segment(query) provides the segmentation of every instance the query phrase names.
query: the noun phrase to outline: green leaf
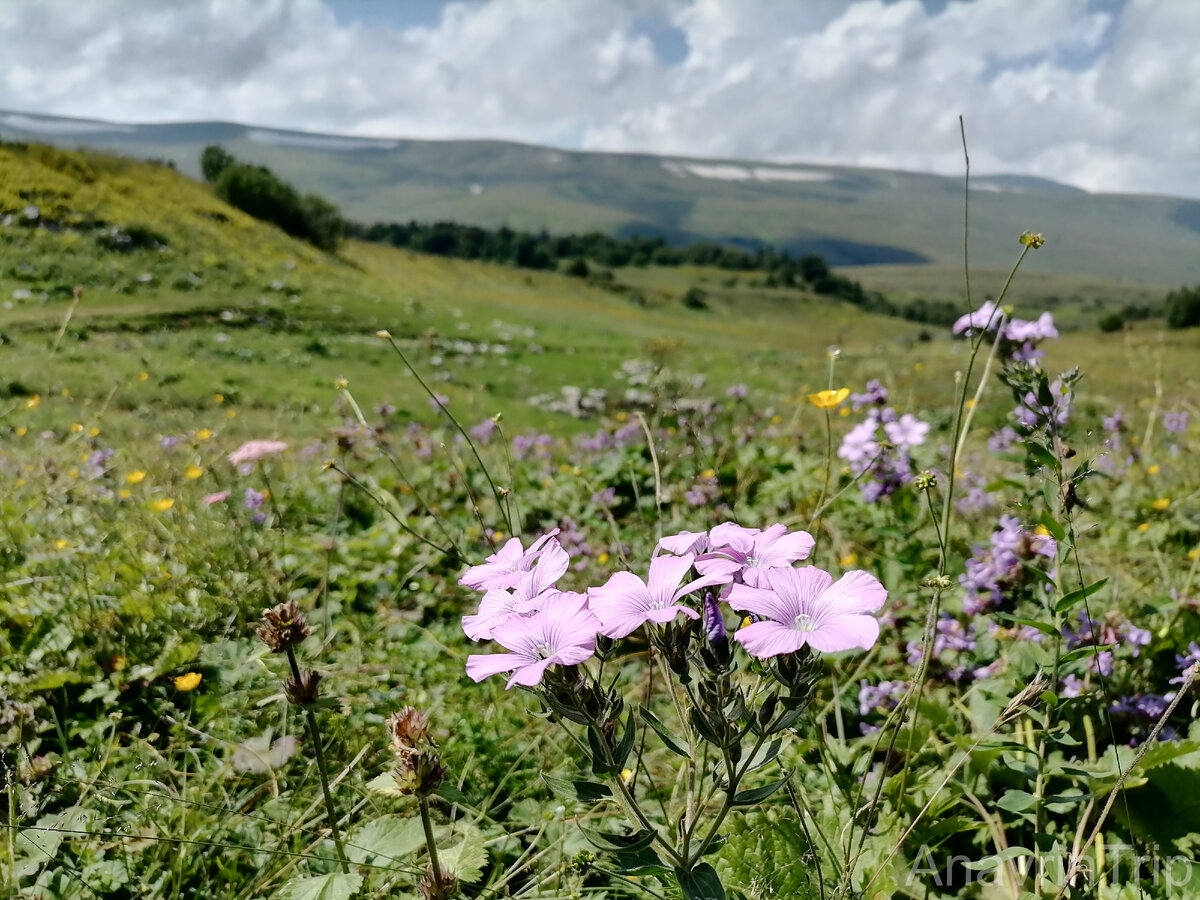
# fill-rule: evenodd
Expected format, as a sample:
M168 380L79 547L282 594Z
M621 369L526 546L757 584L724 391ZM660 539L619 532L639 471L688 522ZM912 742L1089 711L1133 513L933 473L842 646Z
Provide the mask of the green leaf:
M1032 440L1028 440L1024 443L1028 456L1039 465L1045 466L1056 472L1060 471L1060 462L1049 449L1037 441Z
M763 767L775 760L779 753L782 746L782 740L778 739L774 739L768 744L764 745L746 765L744 771L749 772Z
M367 789L373 792L389 796L404 796L396 782L393 772L387 771L370 780L366 785Z
M990 871L996 868L1002 863L1017 857L1035 855L1031 850L1021 847L1010 847L997 854L975 861L964 863L964 868L976 871Z
M285 884L279 894L280 900L348 900L361 888L363 879L361 875L351 874L332 873L326 875L296 879Z
M619 773L623 768L633 748L636 735L633 710L627 714L625 728L620 741L616 747L614 753L615 770Z
M595 831L581 826L580 830L586 839L599 849L610 852L634 852L647 848L653 843L655 836L653 832L648 830L641 830L630 835Z
M1061 542L1065 540L1067 536L1066 529L1047 511L1044 510L1039 520L1042 525L1044 525L1057 542Z
M484 845L482 833L475 829L469 829L460 843L447 850L439 850L439 859L444 869L453 873L460 883L473 884L481 879L483 868L487 863L487 852Z
M1105 645L1090 645L1077 648L1066 653L1060 659L1060 663L1066 663L1074 660L1092 656L1104 651L1112 649L1117 644L1109 644Z
M425 845L425 834L419 817L405 818L397 816L385 816L367 822L350 832L346 840L347 855L353 863L365 863L380 859L386 862L392 862L419 851Z
M1036 802L1034 795L1026 791L1020 790L1009 790L996 802L996 806L1007 811L1017 813L1023 812L1031 808Z
M726 894L715 869L709 863L701 862L690 871L676 866L675 873L685 900L725 900Z
M788 780L784 778L760 787L745 791L741 791L736 794L732 801L734 805L754 805L769 797L774 793Z
M604 784L582 780L570 780L542 773L542 779L556 796L561 799L590 804L612 796L612 790Z
M638 709L642 719L649 727L653 729L667 747L678 755L690 759L691 757L688 751L657 717L647 708L643 706Z
M1108 580L1106 577L1084 587L1066 594L1062 599L1057 602L1054 608L1056 612L1062 612L1070 608L1077 603L1094 594L1104 587Z

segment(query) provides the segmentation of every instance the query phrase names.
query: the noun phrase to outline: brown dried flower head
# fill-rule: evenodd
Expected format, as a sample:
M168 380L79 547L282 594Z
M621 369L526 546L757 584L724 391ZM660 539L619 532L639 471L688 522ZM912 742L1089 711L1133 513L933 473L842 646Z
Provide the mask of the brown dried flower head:
M428 719L426 715L412 706L408 706L390 717L387 722L393 746L397 752L402 752L407 749L415 748L418 744L428 737Z
M447 871L441 872L439 878L434 872L430 865L418 885L418 889L424 900L448 900L453 897L457 886L456 876L451 872Z
M262 622L255 632L272 651L278 653L283 652L289 647L301 643L310 633L309 627L295 600L289 600L263 612Z

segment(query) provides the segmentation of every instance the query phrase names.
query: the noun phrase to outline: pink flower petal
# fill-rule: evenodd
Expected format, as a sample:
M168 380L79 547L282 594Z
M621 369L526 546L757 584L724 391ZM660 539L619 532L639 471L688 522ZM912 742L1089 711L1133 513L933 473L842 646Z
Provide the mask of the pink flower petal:
M527 663L527 659L522 655L514 653L504 653L500 654L474 654L469 656L466 663L466 674L477 682L481 681L485 678L499 673L511 671Z
M816 629L807 635L808 643L816 650L823 652L837 652L853 648L870 649L878 639L880 628L878 620L866 614L842 614L823 618Z
M887 591L876 577L862 570L853 570L846 573L836 582L826 589L822 596L822 602L827 603L838 612L873 611L880 609L886 600Z
M740 628L734 635L734 639L741 644L749 654L758 658L765 658L792 653L800 649L810 635L774 621L764 620Z

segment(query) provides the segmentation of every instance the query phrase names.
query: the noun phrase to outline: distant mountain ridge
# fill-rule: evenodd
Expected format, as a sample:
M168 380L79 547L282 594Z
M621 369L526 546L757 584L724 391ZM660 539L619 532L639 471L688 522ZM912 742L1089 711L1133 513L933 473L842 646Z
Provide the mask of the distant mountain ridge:
M599 230L620 235L660 235L673 242L715 240L746 247L770 244L797 254L818 252L835 265L906 264L961 265L963 206L962 179L919 173L838 166L572 151L502 141L382 139L308 133L222 122L135 125L0 111L0 139L87 148L173 162L184 173L198 177L200 151L208 144L220 143L241 159L265 165L303 190L321 194L340 206L346 217L361 221L450 220L489 227L504 226L561 233ZM972 176L970 201L972 261L979 268L1005 268L1018 254L1017 237L1025 229L1045 233L1048 245L1029 260L1029 271L1093 276L1154 284L1200 284L1200 201L1149 195L1095 194L1037 177L1001 174Z

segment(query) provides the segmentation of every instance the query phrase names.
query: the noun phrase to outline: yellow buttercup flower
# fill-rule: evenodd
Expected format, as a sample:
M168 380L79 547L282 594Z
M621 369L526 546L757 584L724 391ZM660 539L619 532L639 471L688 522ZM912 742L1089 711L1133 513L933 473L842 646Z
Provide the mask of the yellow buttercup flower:
M1147 467L1147 473L1152 476L1159 474L1160 468L1157 464L1153 464Z
M128 488L123 488L118 491L118 497L121 499L128 499L132 496L132 492Z
M1050 532L1046 526L1042 524L1040 524L1035 527L1034 531L1036 535L1043 536L1049 536Z
M714 469L709 468L705 470L700 474L700 478L706 479L710 479L715 477L716 474Z
M174 678L173 682L176 689L183 692L191 691L198 687L202 680L202 673L190 672Z
M1187 553L1187 558L1190 560L1196 560L1200 555L1200 548L1194 548Z
M145 470L134 470L126 475L125 480L128 484L138 484L144 481L147 474Z
M609 560L609 554L606 552L601 552L597 557L597 564L602 565L606 564Z
M1158 511L1166 511L1170 506L1172 501L1168 498L1158 498L1152 502L1152 507Z
M97 437L100 433L100 429L97 427L93 427L89 429L89 436L93 437Z
M215 393L212 398L212 402L215 404L221 404L225 402L225 398L223 394L219 393Z
M1148 531L1150 527L1149 523L1143 522L1136 527L1139 532L1144 532Z
M195 438L200 441L204 441L209 439L213 436L213 432L207 428L201 428L195 432Z
M159 498L152 501L150 505L156 512L164 512L169 510L173 507L175 502L173 498Z
M79 423L72 423L69 427L70 432L74 433L78 433L84 431L84 426Z
M41 401L40 395L35 394L27 398L24 403L24 407L27 409L33 409L39 406Z
M839 560L839 565L845 567L852 566L857 561L857 557L855 553L850 553L843 556Z
M848 397L850 392L849 388L842 388L837 390L824 390L808 395L809 402L820 409L827 410L835 408L840 404Z
M628 414L623 411L618 411L614 417L615 421L620 422L625 422L628 418Z
M66 548L71 544L68 540L60 538L54 541L54 545L56 549L61 550Z
M623 782L628 783L632 778L634 774L633 770L626 768L621 771L621 778Z
M142 371L137 374L137 380L141 381L145 381L149 379L149 372Z
M851 413L851 408L842 406L838 408L838 415L841 417L848 417Z
M187 466L184 473L186 478L190 480L194 480L199 478L204 474L204 470L195 464Z
M23 437L28 433L28 429L24 426L21 426L16 429L17 436Z

